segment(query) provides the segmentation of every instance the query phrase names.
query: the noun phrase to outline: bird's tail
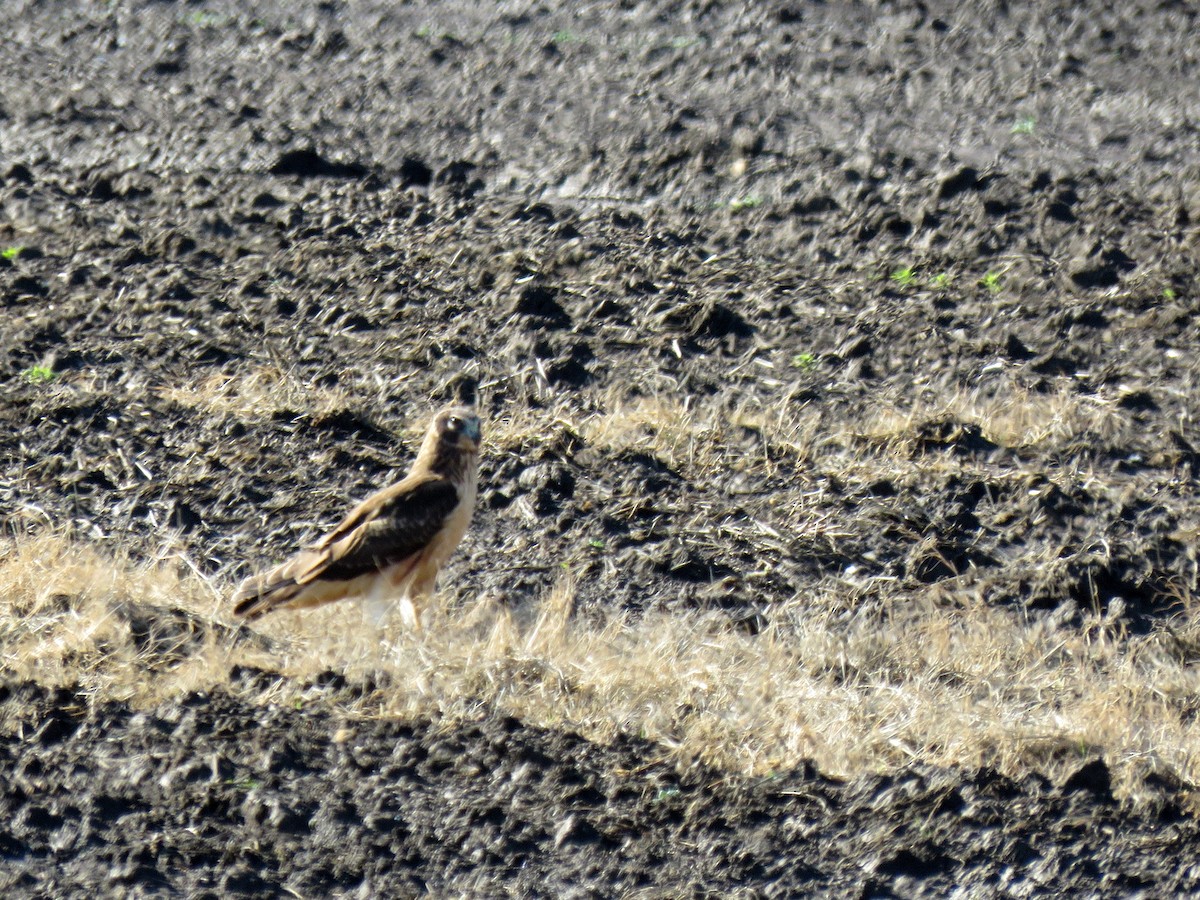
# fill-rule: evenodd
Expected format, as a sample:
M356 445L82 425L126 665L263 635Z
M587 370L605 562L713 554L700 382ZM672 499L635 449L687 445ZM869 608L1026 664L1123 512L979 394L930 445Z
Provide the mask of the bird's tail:
M292 579L272 579L273 572L264 576L253 576L245 580L233 594L233 614L238 617L253 620L286 605L300 593L302 586Z

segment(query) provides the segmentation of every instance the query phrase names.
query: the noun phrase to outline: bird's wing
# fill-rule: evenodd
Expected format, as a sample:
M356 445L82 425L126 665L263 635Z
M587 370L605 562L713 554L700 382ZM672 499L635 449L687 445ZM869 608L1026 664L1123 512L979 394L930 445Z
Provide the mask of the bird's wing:
M458 487L452 482L434 474L423 474L410 477L369 497L351 511L339 525L298 557L307 563L288 574L300 585L318 578L348 580L405 559L429 544L436 536L460 501Z

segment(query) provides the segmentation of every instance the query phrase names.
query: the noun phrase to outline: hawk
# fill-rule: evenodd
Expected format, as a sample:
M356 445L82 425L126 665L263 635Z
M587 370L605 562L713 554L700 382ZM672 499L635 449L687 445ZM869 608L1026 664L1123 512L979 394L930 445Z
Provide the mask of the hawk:
M253 620L275 610L309 608L348 598L364 598L378 619L397 601L407 627L419 629L417 603L432 592L439 571L460 542L468 526L476 500L481 429L479 416L469 408L456 406L440 410L431 421L411 470L403 480L368 497L356 507L329 533L268 572L245 579L233 596L235 616Z

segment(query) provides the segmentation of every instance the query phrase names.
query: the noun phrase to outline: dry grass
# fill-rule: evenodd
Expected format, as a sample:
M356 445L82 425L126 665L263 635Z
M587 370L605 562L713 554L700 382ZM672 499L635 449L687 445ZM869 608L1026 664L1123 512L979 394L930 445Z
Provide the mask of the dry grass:
M203 625L215 620L221 600L182 558L162 562L138 564L110 557L90 545L48 530L36 534L5 540L0 547L0 597L4 597L0 621L0 668L8 674L48 684L76 683L97 696L147 702L212 685L225 677L233 649L218 640L218 632ZM152 655L132 635L122 610L141 607L190 612L200 625L195 646L179 646L179 661L163 679L145 677L148 670L159 668L163 658L176 656L172 647L155 646Z
M756 636L741 634L713 615L651 613L633 622L616 615L596 625L572 617L572 584L565 582L529 609L507 610L483 599L456 610L433 606L424 636L367 626L353 605L276 616L261 623L264 642L228 623L218 594L179 557L144 566L110 558L87 545L48 532L7 542L0 563L0 650L7 673L48 683L77 683L94 695L144 704L227 684L231 665L248 662L289 676L259 701L302 701L306 677L331 669L355 677L385 672L391 685L343 710L347 715L439 716L450 722L490 713L513 714L532 724L576 729L600 741L622 732L644 735L669 749L683 765L695 759L733 773L764 775L812 759L824 772L845 777L919 761L966 766L990 765L1015 776L1030 769L1059 774L1095 752L1108 759L1126 796L1135 797L1147 772L1168 770L1193 783L1200 780L1200 725L1190 713L1200 687L1200 627L1129 639L1114 621L1096 620L1086 629L1026 620L980 603L949 609L928 596L902 595L885 584L826 583L811 595L776 609L769 629ZM172 654L169 639L149 647L137 642L119 608L182 609L198 625Z
M656 741L685 764L696 759L726 771L760 776L812 759L825 773L847 776L916 762L1062 773L1096 752L1107 758L1125 795L1136 798L1146 773L1159 771L1200 782L1200 727L1193 715L1200 688L1200 628L1189 613L1180 629L1130 638L1115 619L1094 619L1087 628L1037 621L963 597L951 609L938 588L914 596L889 583L826 582L773 611L769 627L756 637L733 631L720 615L649 613L638 619L575 620L569 582L523 610L503 609L485 598L453 610L434 605L423 637L367 625L353 605L269 618L256 627L266 641L228 621L221 593L176 554L150 566L110 557L88 544L46 530L0 546L0 665L14 676L49 683L78 683L94 695L148 704L191 691L228 685L231 666L247 662L288 676L258 702L306 701L306 681L319 672L384 673L390 686L345 708L346 715L439 716L450 722L492 713L515 715L532 724L576 729L598 740L633 732ZM1067 392L1045 395L1012 390L997 399L976 393L827 428L819 410L762 404L720 413L661 398L596 397L589 416L563 409L520 413L488 424L493 452L516 452L562 430L601 450L645 449L697 482L743 467L766 472L779 457L833 468L846 478L923 478L931 467L971 465L939 454L912 454L910 444L921 422L944 420L977 424L987 438L1005 447L1051 446L1116 427L1109 404ZM244 418L276 411L346 408L346 397L309 389L269 369L234 378L215 378L173 399ZM138 641L129 623L128 608L184 611L191 628L167 627L157 642ZM772 451L756 458L729 452L749 429Z
M851 443L851 432L828 433L822 426L820 412L794 409L784 404L749 404L732 412L716 408L695 409L687 402L674 397L659 396L626 398L614 391L596 398L592 405L600 411L582 414L565 404L553 410L521 410L486 424L488 447L493 451L506 452L546 443L546 436L561 430L579 437L585 447L603 451L640 450L653 454L673 469L698 479L714 472L771 464L763 454L749 458L728 454L728 442L739 430L748 429L762 434L774 449L799 459L811 459L818 444Z
M983 437L1004 448L1058 450L1084 437L1113 436L1128 423L1115 401L1065 389L1043 394L1012 383L1000 391L966 391L936 402L920 402L904 405L881 403L862 419L840 413L834 419L819 407L799 407L786 401L747 404L732 411L708 406L699 410L677 396L625 397L615 391L597 398L594 405L602 411L583 416L566 408L550 411L527 410L488 424L488 444L503 451L539 441L558 426L582 437L585 446L611 451L633 449L648 451L692 479L743 468L771 472L770 453L811 465L825 464L844 476L860 475L864 478L898 477L953 465L936 454L923 458L912 452L924 423L944 422L978 426ZM753 431L763 437L763 453L749 457L728 451L741 430Z
M308 383L277 366L258 366L235 374L217 373L191 385L166 387L159 390L164 399L186 407L248 420L264 418L281 412L307 414L317 418L338 413L351 407L351 395L346 389L322 387Z
M1115 402L1104 398L1080 394L1068 388L1062 388L1050 393L1041 393L1013 384L1003 390L983 391L964 391L936 402L918 403L907 408L883 407L862 429L863 436L878 441L906 441L914 436L916 426L922 423L944 421L977 426L983 437L1002 447L1020 449L1033 447L1054 448L1083 434L1111 436L1123 427L1124 419Z

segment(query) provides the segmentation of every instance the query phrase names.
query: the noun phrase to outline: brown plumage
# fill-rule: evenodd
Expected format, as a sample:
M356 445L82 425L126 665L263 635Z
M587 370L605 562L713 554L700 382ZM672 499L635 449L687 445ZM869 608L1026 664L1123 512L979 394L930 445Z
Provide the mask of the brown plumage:
M399 601L406 624L419 628L417 601L432 593L438 572L464 536L475 502L481 432L479 417L467 407L450 407L439 412L431 422L412 468L402 481L375 493L356 506L331 532L270 571L244 580L233 596L235 615L252 620L275 610L305 608L354 597L364 597L379 617L386 608Z

